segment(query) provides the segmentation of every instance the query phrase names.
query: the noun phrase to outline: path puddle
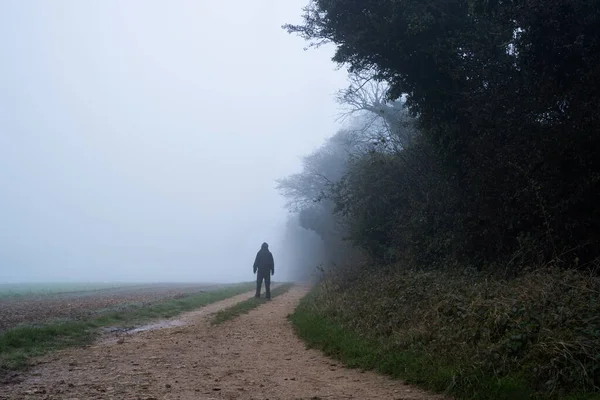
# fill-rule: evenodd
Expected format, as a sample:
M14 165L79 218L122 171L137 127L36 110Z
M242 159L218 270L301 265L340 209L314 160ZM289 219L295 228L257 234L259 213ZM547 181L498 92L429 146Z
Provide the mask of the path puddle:
M166 328L182 326L186 325L185 321L177 320L164 320L137 327L129 331L129 333L137 333L141 332L161 329Z
M185 321L179 320L162 320L155 322L135 327L122 327L116 326L106 327L103 329L104 333L111 334L131 334L162 329L166 328L177 327L186 325Z

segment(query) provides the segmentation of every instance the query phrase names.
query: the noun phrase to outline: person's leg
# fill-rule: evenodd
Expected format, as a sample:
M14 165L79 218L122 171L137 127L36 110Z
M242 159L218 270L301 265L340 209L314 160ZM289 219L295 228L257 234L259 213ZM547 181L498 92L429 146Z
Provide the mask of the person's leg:
M255 297L260 299L260 295L262 283L262 279L263 279L262 275L260 271L257 271L256 291Z
M266 298L269 299L271 298L270 287L270 283L271 279L270 275L270 271L267 271L264 279L265 279Z

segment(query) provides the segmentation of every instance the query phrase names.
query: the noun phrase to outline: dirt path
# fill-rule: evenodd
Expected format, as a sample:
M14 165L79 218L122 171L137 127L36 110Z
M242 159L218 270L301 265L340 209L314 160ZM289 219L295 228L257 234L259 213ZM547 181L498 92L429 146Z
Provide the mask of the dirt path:
M185 315L186 326L179 326L127 336L122 344L116 339L106 340L85 348L66 349L41 359L42 363L26 374L22 383L0 386L0 399L157 399L271 399L441 399L441 397L427 394L417 389L375 374L345 369L313 350L306 350L302 342L296 338L286 317L306 292L307 288L297 287L245 315L218 326L210 326L207 318L211 313L247 298L248 294L234 297Z

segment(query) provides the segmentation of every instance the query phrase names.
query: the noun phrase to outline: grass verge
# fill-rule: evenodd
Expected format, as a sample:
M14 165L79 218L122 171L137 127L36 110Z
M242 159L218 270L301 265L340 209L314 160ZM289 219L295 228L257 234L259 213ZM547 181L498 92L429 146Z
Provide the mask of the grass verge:
M23 369L29 365L29 358L42 355L51 351L69 346L85 345L93 341L99 332L99 328L116 325L123 326L130 326L152 320L173 317L183 312L192 310L245 292L253 288L254 283L246 283L222 289L193 294L177 299L156 302L149 305L143 305L118 311L107 311L97 316L82 320L55 322L32 326L22 326L11 328L0 333L0 371Z
M268 300L253 297L244 301L243 301L216 313L212 319L212 324L216 325L232 319L240 315L248 313L248 312L266 302ZM273 298L286 292L294 285L290 283L286 283L274 288L271 292L271 297Z
M300 303L293 314L289 317L298 336L306 342L309 348L319 349L327 355L340 361L350 368L360 368L364 370L372 370L436 392L443 392L457 399L507 400L544 399L587 400L600 399L600 395L596 393L587 393L551 394L538 392L531 387L530 380L518 371L505 374L501 377L496 377L474 368L465 360L448 360L439 355L430 353L426 349L395 342L391 337L376 337L353 329L344 323L342 313L337 315L325 312L321 303L323 298L318 296L322 288L316 287Z

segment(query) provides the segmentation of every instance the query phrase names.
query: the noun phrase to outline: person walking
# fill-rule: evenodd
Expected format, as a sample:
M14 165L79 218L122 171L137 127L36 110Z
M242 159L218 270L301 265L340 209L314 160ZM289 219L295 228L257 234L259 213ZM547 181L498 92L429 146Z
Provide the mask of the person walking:
M274 275L274 259L272 254L269 250L267 243L263 243L256 256L253 267L253 271L257 275L256 292L255 297L260 298L262 283L263 279L265 283L266 299L271 300L271 295L270 290L271 276Z

